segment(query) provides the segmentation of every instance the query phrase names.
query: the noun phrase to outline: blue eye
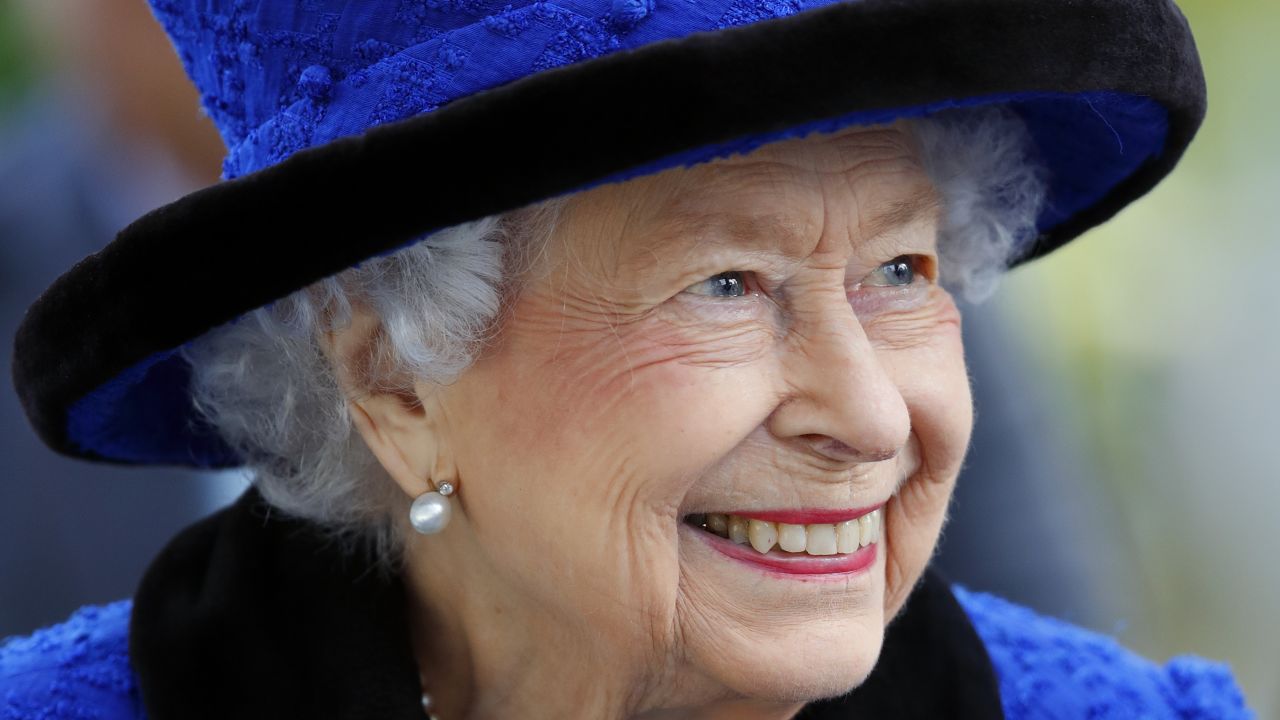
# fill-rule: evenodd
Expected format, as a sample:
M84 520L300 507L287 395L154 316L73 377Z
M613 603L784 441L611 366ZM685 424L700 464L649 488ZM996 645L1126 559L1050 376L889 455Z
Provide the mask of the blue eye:
M865 285L898 287L911 285L914 281L916 274L913 257L904 255L883 264L869 275L861 284Z
M716 275L689 286L685 291L693 294L727 298L742 297L747 294L746 273L741 271L728 271Z

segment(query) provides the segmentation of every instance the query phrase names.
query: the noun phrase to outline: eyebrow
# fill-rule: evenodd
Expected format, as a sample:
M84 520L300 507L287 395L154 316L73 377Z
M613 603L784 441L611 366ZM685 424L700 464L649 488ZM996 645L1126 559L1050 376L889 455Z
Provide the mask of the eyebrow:
M769 249L777 248L787 255L800 255L808 243L803 221L784 213L746 214L722 211L710 212L682 211L673 214L662 222L664 245L668 242L674 243L691 236L697 240L722 243L744 240L753 244L767 242Z
M872 216L866 224L862 240L867 241L877 238L897 228L910 225L927 216L933 216L936 220L942 209L941 199L935 191L914 194L907 199L891 202L884 209Z

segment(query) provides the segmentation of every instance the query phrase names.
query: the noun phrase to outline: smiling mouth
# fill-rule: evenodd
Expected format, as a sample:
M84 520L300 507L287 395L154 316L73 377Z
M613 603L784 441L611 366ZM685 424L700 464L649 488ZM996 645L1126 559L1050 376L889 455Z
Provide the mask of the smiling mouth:
M692 514L683 518L686 524L737 545L751 547L758 555L783 556L789 555L825 557L851 554L879 542L881 536L883 505L870 509L847 511L796 511Z

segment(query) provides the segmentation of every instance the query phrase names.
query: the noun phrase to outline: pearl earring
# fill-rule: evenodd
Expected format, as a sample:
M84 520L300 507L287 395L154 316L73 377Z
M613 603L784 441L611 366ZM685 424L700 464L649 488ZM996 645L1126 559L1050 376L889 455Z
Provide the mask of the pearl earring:
M451 508L448 498L454 491L454 485L447 481L442 481L438 486L437 490L425 492L417 497L413 502L409 511L410 523L417 532L426 535L438 533L446 527L451 517Z

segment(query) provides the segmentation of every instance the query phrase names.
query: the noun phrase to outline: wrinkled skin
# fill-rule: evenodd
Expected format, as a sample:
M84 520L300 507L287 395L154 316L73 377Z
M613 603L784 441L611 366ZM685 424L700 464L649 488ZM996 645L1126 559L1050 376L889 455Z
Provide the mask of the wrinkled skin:
M392 394L363 397L352 408L356 427L408 500L446 479L458 485L452 523L438 536L410 535L406 570L419 663L442 718L790 718L809 700L841 694L865 680L879 655L886 623L898 612L934 549L971 430L972 414L957 308L936 281L938 200L905 126L850 129L767 145L753 153L591 189L569 200L541 270L529 277L492 344L459 380L447 386L418 383L414 397ZM886 501L884 536L875 563L865 572L836 577L774 576L717 553L681 518L690 513L757 509L867 507ZM706 279L726 271L743 271L748 293L740 297L708 296ZM909 285L887 285L877 269L905 254L917 271ZM336 336L336 347L356 347L373 322L362 317Z

